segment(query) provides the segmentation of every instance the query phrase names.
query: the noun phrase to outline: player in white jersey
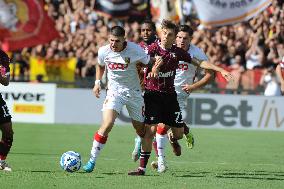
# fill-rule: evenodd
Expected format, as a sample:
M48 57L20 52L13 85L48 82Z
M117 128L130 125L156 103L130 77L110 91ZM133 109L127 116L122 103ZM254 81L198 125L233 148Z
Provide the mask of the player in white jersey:
M108 135L112 128L115 120L125 104L132 121L133 126L136 130L136 132L139 136L143 137L145 133L144 118L144 101L142 97L141 87L140 87L138 74L136 68L137 63L148 64L150 60L150 58L139 45L134 43L125 41L125 30L119 26L115 26L111 28L109 38L109 44L100 48L98 52L98 63L96 71L96 79L93 91L96 97L99 98L101 89L100 83L105 69L107 69L108 87L107 95L103 105L103 118L101 126L94 136L94 139L91 151L91 156L89 162L82 168L87 172L92 172L95 166L97 159L107 140ZM156 70L154 65L152 70Z
M280 82L281 88L281 92L283 96L284 94L284 55L282 59L280 62L277 66L276 69L276 73L278 78Z
M202 87L207 84L212 77L212 71L206 69L204 77L196 82L194 82L196 75L198 67L192 64L186 62L180 61L179 63L179 67L176 71L175 83L175 88L177 95L177 99L179 103L181 110L185 109L187 104L187 99L191 92ZM206 55L201 49L194 45L189 43L192 41L193 31L189 26L185 25L179 26L179 31L176 38L176 45L181 48L187 51L191 55L192 59L196 59L200 61L208 61L208 57ZM187 142L187 146L192 149L194 144L194 139L192 134L186 126L184 126L185 130L184 132Z

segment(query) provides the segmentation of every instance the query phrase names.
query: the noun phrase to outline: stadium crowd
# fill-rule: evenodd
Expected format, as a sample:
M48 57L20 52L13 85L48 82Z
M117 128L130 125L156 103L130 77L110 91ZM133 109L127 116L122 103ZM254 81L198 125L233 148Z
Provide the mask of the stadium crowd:
M203 49L205 53L209 56L212 63L223 66L232 72L236 80L234 83L216 82L220 88L232 89L235 93L239 89L255 91L260 84L262 75L279 63L284 55L284 4L282 0L272 1L272 5L256 17L248 21L229 26L224 26L215 28L211 27L206 27L200 24L194 11L190 16L185 18L185 23L191 26L195 31L192 43ZM124 27L126 31L128 40L136 42L140 42L140 26L138 22L126 19L113 19L107 18L99 14L93 9L94 1L88 0L70 0L66 1L60 0L45 0L45 7L49 16L53 18L56 24L56 29L59 31L61 38L54 40L48 44L43 45L39 45L33 48L27 48L19 52L14 53L14 59L20 66L20 72L18 77L14 78L16 80L29 80L29 57L33 55L49 59L59 59L69 57L76 57L77 61L76 68L76 79L81 80L85 78L94 78L97 53L99 47L103 45L107 39L108 29L115 25L120 25ZM219 81L217 77L215 81Z

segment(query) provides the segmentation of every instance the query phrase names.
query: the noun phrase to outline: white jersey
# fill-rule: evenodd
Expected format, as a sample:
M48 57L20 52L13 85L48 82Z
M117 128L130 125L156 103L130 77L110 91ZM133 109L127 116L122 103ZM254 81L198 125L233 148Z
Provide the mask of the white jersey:
M124 50L120 52L116 52L112 51L109 44L98 49L98 62L100 66L106 65L107 70L108 84L108 89L116 91L142 90L141 89L140 83L139 79L136 66L137 63L140 62L144 64L148 64L150 60L150 56L146 54L142 48L138 45L132 42L127 42L127 45Z
M176 71L175 82L174 80L175 89L178 95L184 95L188 96L188 94L184 91L182 89L181 85L186 84L192 84L196 75L197 67L190 63L182 61L179 61L179 66L177 70ZM191 57L201 61L207 61L208 59L208 58L204 52L201 49L194 45L190 44L190 48L189 48L188 52L191 56Z

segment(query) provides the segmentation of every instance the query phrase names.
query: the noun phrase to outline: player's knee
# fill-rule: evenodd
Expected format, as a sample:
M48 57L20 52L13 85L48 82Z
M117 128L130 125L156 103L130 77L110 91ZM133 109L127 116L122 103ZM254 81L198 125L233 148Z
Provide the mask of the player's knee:
M177 133L172 136L177 140L179 140L183 138L183 134L181 133Z
M11 130L5 133L3 133L3 137L2 140L4 143L5 144L9 147L11 147L13 142L13 134L14 134L13 130Z
M2 141L9 146L11 146L13 141L13 137L14 133L12 127L12 123L10 122L6 123L5 122L2 126L1 124L2 136Z
M154 129L151 128L153 127L147 126L146 125L145 132L146 130L144 138L153 139L156 133L156 130Z
M146 133L146 131L145 127L141 127L143 128L136 129L136 131L137 135L141 137L142 138L144 138Z
M167 134L168 129L166 127L164 124L158 124L157 129L157 133L161 135L163 135Z

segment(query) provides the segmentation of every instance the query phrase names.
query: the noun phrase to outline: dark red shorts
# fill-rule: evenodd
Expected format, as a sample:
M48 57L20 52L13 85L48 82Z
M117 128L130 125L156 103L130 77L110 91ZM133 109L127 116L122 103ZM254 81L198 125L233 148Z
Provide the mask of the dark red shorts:
M154 124L163 123L171 127L183 127L183 121L182 116L178 102L176 93L165 93L153 91L145 91L144 97L145 107L145 119L144 123L147 124Z

